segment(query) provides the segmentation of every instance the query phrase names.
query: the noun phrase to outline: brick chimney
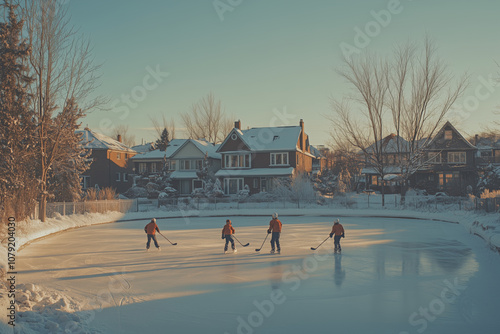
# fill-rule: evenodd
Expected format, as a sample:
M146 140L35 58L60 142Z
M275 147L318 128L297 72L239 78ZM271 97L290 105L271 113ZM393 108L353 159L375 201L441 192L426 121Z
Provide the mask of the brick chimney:
M300 149L303 151L307 150L306 149L306 137L304 127L304 122L301 118L299 124L301 128L300 139Z
M241 121L239 120L237 121L235 121L235 123L234 127L240 130L241 130Z
M119 133L117 136L117 141L121 143L122 141L122 137Z

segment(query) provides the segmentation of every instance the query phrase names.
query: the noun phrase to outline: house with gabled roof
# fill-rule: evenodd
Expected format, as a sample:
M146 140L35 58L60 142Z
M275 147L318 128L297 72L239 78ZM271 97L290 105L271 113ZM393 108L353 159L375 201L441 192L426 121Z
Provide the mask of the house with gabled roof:
M136 155L136 152L121 142L120 134L116 140L104 135L91 130L88 127L83 130L77 130L76 132L81 134L81 143L84 148L91 150L90 158L92 162L89 169L81 175L81 179L82 189L112 187L119 193L124 192L131 186L131 178L128 176L133 173L132 168L132 164L129 163L129 159Z
M141 154L136 155L133 159L135 173L141 175L150 175L159 174L163 169L166 163L171 176L172 186L177 190L180 195L189 195L194 189L203 187L203 182L198 177L197 173L201 168L205 157L207 158L209 167L209 172L214 173L220 168L221 162L221 155L215 151L219 147L204 140L186 139L174 139L169 142L165 151L155 150Z
M185 143L186 139L172 139L164 152L158 149L148 151L138 154L131 159L133 166L134 173L138 175L148 175L160 173L163 169L164 165L177 150ZM175 165L169 164L169 169L173 171L175 170Z
M287 126L252 128L245 130L241 130L241 121L236 121L235 126L216 151L222 155L221 169L215 174L222 182L223 190L226 195L236 194L248 186L250 193L267 192L272 190L275 178L292 177L297 172L311 173L313 156L310 151L309 138L304 129L304 123L301 118L299 126Z
M439 191L445 192L449 195L464 195L468 193L467 189L474 190L478 178L476 157L477 153L477 148L472 144L448 121L443 126L429 143L425 149L426 153L426 160L424 166L415 173L414 183L416 187L430 190L430 192Z
M208 170L209 174L213 174L220 169L221 163L221 155L217 151L218 146L203 140L187 139L170 157L169 161L171 170L174 171L169 175L172 181L173 187L177 189L180 195L189 195L195 189L204 187L203 181L199 179L197 172L201 170L205 159L207 159L208 165Z

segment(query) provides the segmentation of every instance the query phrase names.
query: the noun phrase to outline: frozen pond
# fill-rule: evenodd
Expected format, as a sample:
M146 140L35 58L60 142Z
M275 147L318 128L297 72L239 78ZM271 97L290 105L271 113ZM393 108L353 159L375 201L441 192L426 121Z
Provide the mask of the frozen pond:
M179 245L173 246L160 236L161 251L144 252L146 238L143 229L148 220L116 223L73 230L44 239L30 245L19 253L19 280L62 291L80 301L90 328L102 333L140 333L144 331L164 333L418 333L497 333L499 328L500 290L498 286L500 256L488 250L481 240L468 234L462 226L449 223L409 219L340 217L346 231L346 238L341 240L343 255L332 254L333 243L330 239L314 253L309 247L315 247L329 235L333 218L321 217L288 217L282 213L282 255L270 255L269 237L260 253L255 251L263 242L270 217L231 217L239 241L251 244L244 249L237 242L238 254L223 254L224 241L219 237L226 217L178 219L159 219L158 224L163 234Z

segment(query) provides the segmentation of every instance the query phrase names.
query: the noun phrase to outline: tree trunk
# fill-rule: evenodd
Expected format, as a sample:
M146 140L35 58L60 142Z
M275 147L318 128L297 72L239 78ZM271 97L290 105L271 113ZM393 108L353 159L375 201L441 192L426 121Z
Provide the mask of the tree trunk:
M386 206L385 205L385 182L382 177L381 187L382 201L382 207Z

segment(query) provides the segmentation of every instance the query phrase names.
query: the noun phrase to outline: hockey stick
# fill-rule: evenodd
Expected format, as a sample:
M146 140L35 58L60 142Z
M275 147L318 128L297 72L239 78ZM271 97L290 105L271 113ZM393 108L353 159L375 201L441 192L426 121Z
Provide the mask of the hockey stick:
M327 241L330 237L327 237L324 241L319 244L316 248L312 247L311 246L311 250L315 250L319 248L323 243Z
M233 239L234 237L238 242L238 244L239 242L241 246L246 247L250 245L250 243L248 243L244 245L236 238L237 237L233 235Z
M265 238L260 248L254 250L257 252L259 252L262 248L267 238L270 233L268 233Z
M177 243L173 243L160 232L157 232L161 235L168 241L173 245L177 245Z

